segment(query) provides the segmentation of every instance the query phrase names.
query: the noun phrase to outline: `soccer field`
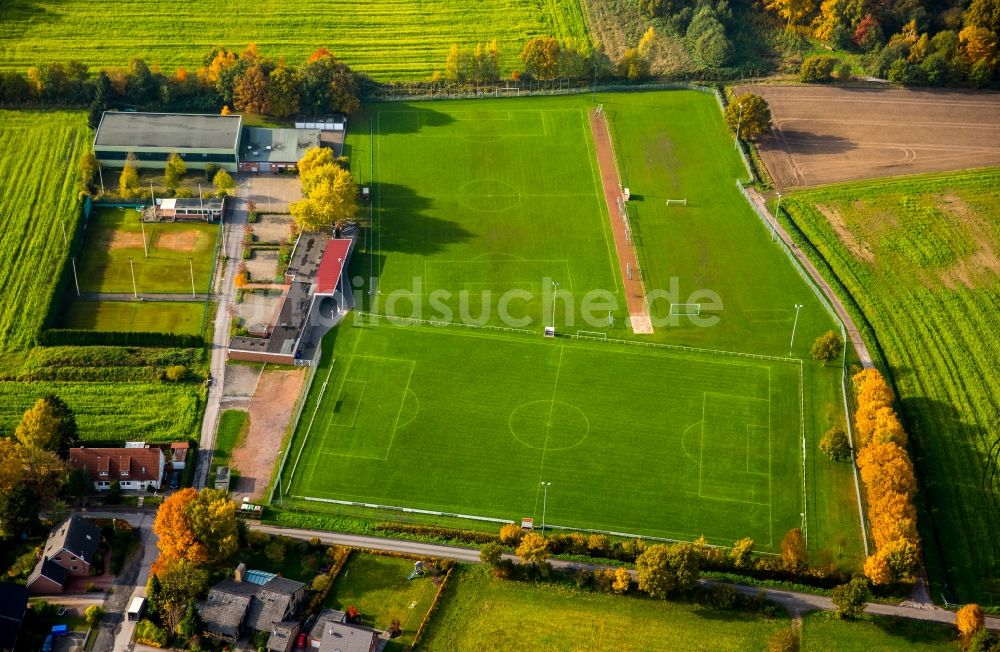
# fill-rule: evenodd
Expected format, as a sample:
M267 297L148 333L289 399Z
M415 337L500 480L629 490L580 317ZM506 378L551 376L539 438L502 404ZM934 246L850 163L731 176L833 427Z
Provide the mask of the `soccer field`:
M726 544L750 535L761 549L774 550L786 530L800 525L802 511L800 381L799 362L682 352L668 349L468 331L457 328L393 326L380 319L381 325L342 325L328 348L303 412L283 478L287 496L352 501L513 520L530 516L541 522L543 501L540 482L550 482L546 519L550 525L686 539L704 535L713 543Z

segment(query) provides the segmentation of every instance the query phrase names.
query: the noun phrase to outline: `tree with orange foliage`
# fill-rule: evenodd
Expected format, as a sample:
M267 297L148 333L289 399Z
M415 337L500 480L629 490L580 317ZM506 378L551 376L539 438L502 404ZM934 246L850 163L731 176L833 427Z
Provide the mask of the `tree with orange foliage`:
M861 477L870 495L870 500L877 500L881 494L893 491L912 497L916 491L916 482L912 465L906 452L896 443L880 443L874 440L862 450L856 460L861 473Z
M213 489L194 490L190 487L174 493L160 505L152 530L158 537L157 545L160 555L150 571L158 575L178 559L197 565L226 562L236 551L238 543L234 504L228 498L225 492Z
M157 546L161 554L154 564L151 572L156 575L172 561L179 559L184 559L201 564L208 560L208 555L202 544L198 541L186 515L186 509L197 497L197 489L185 488L169 496L161 505L154 520L153 529L158 538Z
M956 625L959 630L963 647L967 646L969 639L979 631L985 627L985 618L983 610L978 604L971 603L962 607L956 614Z
M797 528L793 528L786 533L781 542L781 558L784 565L788 570L796 571L802 568L807 564L807 551L806 544L801 529Z
M885 585L891 583L892 577L888 564L884 556L877 553L867 558L864 565L864 575L875 585Z

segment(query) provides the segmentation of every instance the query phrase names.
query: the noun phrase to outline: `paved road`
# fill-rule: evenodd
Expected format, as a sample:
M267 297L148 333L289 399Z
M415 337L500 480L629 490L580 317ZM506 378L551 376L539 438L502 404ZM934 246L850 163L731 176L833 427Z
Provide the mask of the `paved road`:
M479 563L479 550L439 544L432 544L375 537L263 525L250 525L251 529L307 540L316 537L328 545L340 545L449 559L469 563ZM783 606L792 614L821 610L835 610L832 600L828 597L806 593L734 584L735 589L747 595L756 595L763 590L767 598ZM872 603L866 609L866 613L950 624L955 624L955 613L932 605L926 607L878 604ZM575 570L583 568L590 570L605 568L605 566L562 560L551 560L553 568L564 570ZM987 617L987 628L1000 631L1000 617ZM702 585L711 586L720 584L712 580L701 580ZM512 560L520 561L515 555L504 555Z
M839 298L805 254L795 245L791 237L784 228L769 211L765 198L754 187L747 187L746 191L751 200L760 211L764 215L775 232L790 249L803 267L823 293L844 324L848 339L854 348L863 367L870 368L874 366L865 342L851 316L844 307Z
M253 178L248 177L240 182L229 218L224 225L223 240L220 256L227 260L216 294L218 308L214 324L214 334L211 346L211 358L210 369L213 382L209 389L203 421L193 484L197 488L206 486L209 475L216 428L224 386L227 347L229 339L230 309L235 300L234 280L241 258L241 245L246 219L246 198L252 190Z

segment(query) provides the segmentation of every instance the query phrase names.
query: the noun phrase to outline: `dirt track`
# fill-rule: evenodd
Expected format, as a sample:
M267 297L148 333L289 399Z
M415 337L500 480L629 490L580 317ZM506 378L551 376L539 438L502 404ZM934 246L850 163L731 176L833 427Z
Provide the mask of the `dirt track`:
M759 138L758 149L777 186L780 190L854 180L1000 165L1000 93L863 88L839 88L823 86L752 86L739 88L761 95L770 105L774 122L773 133Z

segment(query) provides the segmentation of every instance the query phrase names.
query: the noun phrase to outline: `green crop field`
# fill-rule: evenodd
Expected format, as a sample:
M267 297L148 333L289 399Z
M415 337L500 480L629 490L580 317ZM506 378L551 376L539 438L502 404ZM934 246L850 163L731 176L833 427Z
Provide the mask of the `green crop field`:
M41 327L55 290L53 280L59 277L68 255L63 233L72 238L79 218L74 189L78 159L87 145L89 134L84 113L0 111L0 175L3 190L0 194L0 336L0 351L23 350L31 346Z
M77 60L91 66L120 66L137 56L171 70L180 65L192 70L201 65L204 55L213 45L242 50L248 42L256 42L263 54L298 64L319 47L326 47L360 71L381 79L422 79L443 68L451 42L466 46L495 39L500 43L504 71L520 66L516 56L531 36L586 36L586 28L578 0L506 0L470 3L465 0L355 0L335 3L321 0L263 0L250 5L240 0L224 0L210 5L177 0L127 0L116 4L113 13L103 6L82 0L15 0L0 7L0 66L22 69L50 61Z
M655 600L633 596L615 596L576 589L563 585L518 582L491 578L483 567L463 567L455 571L430 625L418 649L427 651L528 649L541 651L556 650L701 650L724 651L767 650L770 637L777 631L790 625L786 618L765 619L757 615L736 611L724 611L690 603Z
M944 580L944 570L959 601L1000 602L1000 477L997 472L1000 413L1000 378L995 366L1000 343L997 315L1000 310L1000 171L851 184L796 194L784 205L872 326L900 395L933 528L923 527L925 556L935 578Z
M186 334L200 334L203 323L205 308L205 303L174 302L83 301L85 300L69 301L64 307L60 327L72 329L121 332L156 332Z
M135 209L99 208L93 211L88 221L77 267L81 292L116 293L133 294L132 267L135 273L135 288L140 293L192 293L192 267L195 292L203 293L208 290L214 267L214 250L220 226L202 222L184 222L142 223ZM142 243L145 236L148 257Z
M81 440L86 442L109 441L132 441L165 442L197 437L200 427L202 397L200 387L190 384L88 383L33 382L29 383L0 382L0 432L12 432L20 421L24 411L33 405L37 399L51 392L65 400L76 416Z
M817 561L853 567L863 553L851 467L819 459L815 444L826 429L844 419L837 386L839 370L814 364L614 344L541 338L542 325L551 323L551 281L560 282L555 321L559 331L690 346L787 357L796 302L803 305L792 353L803 357L814 337L835 326L739 195L734 180L743 173L713 96L692 92L602 94L626 167L645 159L652 171L630 177L642 256L678 259L647 272L647 289L668 288L677 274L686 293L709 288L723 300L716 325L693 327L688 320L663 321L652 336L635 336L624 328L625 309L617 259L597 172L585 97L373 105L357 121L347 146L360 183L373 185L372 229L365 228L350 269L366 312L486 325L487 329L345 325L329 335L282 477L286 501L295 496L374 503L507 519L542 515L541 481L553 482L547 516L556 525L681 538L704 536L720 544L751 535L763 549L774 551L782 535L808 514L809 546ZM689 200L687 208L665 207L677 184ZM592 324L581 317L596 297L604 302ZM619 490L623 471L636 479L631 492ZM538 335L500 332L492 328L515 327ZM337 506L313 501L308 507L335 510Z

